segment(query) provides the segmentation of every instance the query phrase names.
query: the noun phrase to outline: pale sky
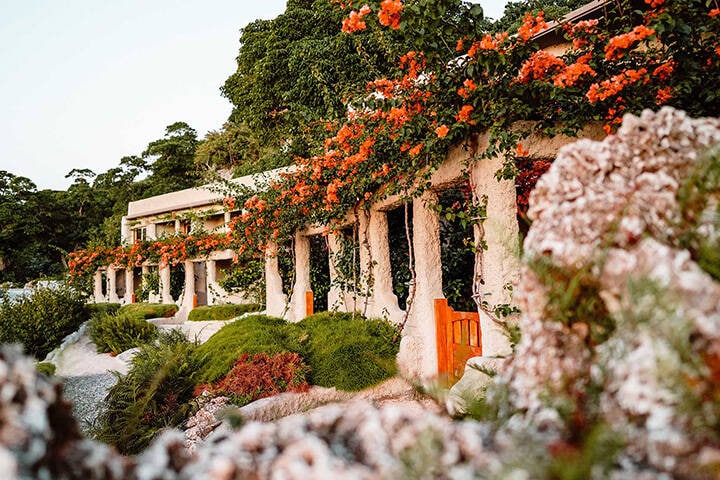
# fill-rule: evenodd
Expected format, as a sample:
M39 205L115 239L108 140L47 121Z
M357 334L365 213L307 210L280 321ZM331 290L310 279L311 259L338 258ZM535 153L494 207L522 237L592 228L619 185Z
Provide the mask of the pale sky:
M118 165L122 156L140 154L149 142L162 137L166 126L177 121L185 121L203 137L208 131L220 128L230 113L231 105L220 95L219 88L235 68L240 29L253 20L274 18L285 10L285 0L0 0L0 169L29 178L40 188L65 189L71 184L65 176L72 168L89 168L98 174ZM479 0L487 17L500 18L505 0Z

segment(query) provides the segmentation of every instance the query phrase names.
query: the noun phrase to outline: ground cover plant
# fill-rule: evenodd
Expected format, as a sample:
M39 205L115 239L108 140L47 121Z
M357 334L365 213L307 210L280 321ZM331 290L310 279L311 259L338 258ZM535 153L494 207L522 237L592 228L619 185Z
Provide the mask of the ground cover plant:
M255 312L262 309L261 305L254 303L249 304L232 304L205 306L200 306L193 309L188 316L188 320L193 321L224 320L229 320L249 312Z
M43 359L50 351L59 346L64 337L76 331L80 325L89 319L89 312L83 295L75 289L63 285L58 287L48 288L38 288L29 296L20 297L12 301L6 300L0 300L0 343L22 343L26 352L38 359Z
M117 312L119 314L125 314L136 318L143 319L170 317L176 313L178 309L177 305L173 304L136 303L133 303L122 306Z
M95 316L103 314L115 314L120 308L122 304L116 303L92 303L88 305L90 315L94 317Z
M89 334L99 353L111 353L117 355L126 350L151 342L158 337L158 327L144 319L134 316L129 313L118 313L114 315L98 315L93 317L88 325Z
M310 388L306 380L309 369L297 353L282 353L270 355L263 353L251 355L244 352L234 363L232 368L225 377L216 383L196 386L195 393L200 394L206 391L215 396L219 395L228 396L231 404L238 406L242 406L258 399L267 397L287 391L296 392L305 392Z
M90 434L102 442L115 446L121 453L132 454L141 452L162 428L179 426L186 418L191 409L189 402L196 384L197 373L201 370L203 358L193 355L197 345L187 340L183 333L177 330L161 333L156 343L143 345L132 361L130 369L126 375L117 374L118 382L110 389L104 402L106 408L99 416Z

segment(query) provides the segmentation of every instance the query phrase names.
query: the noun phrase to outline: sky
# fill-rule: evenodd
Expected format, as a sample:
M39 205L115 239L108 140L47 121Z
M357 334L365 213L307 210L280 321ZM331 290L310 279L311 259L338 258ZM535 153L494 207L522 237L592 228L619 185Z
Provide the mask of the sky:
M166 126L183 120L196 130L200 139L209 131L219 129L230 114L231 106L218 89L235 69L240 29L255 19L271 19L285 11L285 0L66 0L0 0L0 165L0 169L32 180L39 189L66 189L72 181L64 176L74 168L88 168L99 174L118 165L121 157L141 154L150 141L162 138ZM505 0L479 0L487 17L500 18Z

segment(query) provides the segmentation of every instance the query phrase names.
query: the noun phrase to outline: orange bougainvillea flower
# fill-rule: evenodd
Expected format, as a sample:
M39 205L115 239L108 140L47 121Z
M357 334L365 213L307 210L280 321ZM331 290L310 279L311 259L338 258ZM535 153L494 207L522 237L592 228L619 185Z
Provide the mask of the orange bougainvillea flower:
M518 37L524 42L526 42L532 38L535 34L548 27L548 26L544 19L544 12L539 12L537 17L533 17L533 15L529 13L525 14L522 26L518 30Z
M449 128L445 125L441 125L435 129L435 132L439 138L445 138L449 132Z
M528 83L532 80L543 80L547 74L566 67L565 63L558 57L546 51L541 50L532 54L530 58L524 62L518 76L518 80L523 83Z
M665 0L645 0L645 3L651 6L651 8L656 8L661 5L664 4Z
M525 157L529 155L529 150L523 148L522 142L521 144L519 141L516 147L516 155L520 157Z
M618 93L627 86L638 81L647 75L647 70L644 68L636 70L628 70L598 84L598 83L591 85L585 97L592 103L604 100Z
M582 76L586 75L594 77L598 74L587 63L591 58L592 54L587 54L579 57L576 63L566 66L564 70L554 76L553 81L554 85L561 88L575 86Z
M420 154L421 151L423 147L423 145L424 144L420 143L411 148L408 153L409 153L410 156L414 157Z
M380 5L382 9L378 13L378 17L380 22L383 26L387 26L393 29L399 29L400 25L400 13L403 8L401 0L383 0Z
M643 25L639 25L631 31L627 33L618 35L610 39L604 50L605 52L605 58L608 60L616 60L622 58L625 53L624 51L628 49L637 42L655 34L655 30L649 28Z
M464 122L473 125L474 121L470 120L470 114L474 111L474 107L470 105L464 105L455 117L458 122Z
M656 98L658 105L661 105L668 102L672 98L673 88L671 87L664 87L666 88L659 89L656 95Z
M348 17L343 20L342 25L342 31L346 33L352 33L363 30L367 27L366 23L361 19L366 15L371 12L370 6L365 5L358 11L351 11Z
M708 13L709 17L713 17L718 16L720 15L720 8L716 8L712 10Z

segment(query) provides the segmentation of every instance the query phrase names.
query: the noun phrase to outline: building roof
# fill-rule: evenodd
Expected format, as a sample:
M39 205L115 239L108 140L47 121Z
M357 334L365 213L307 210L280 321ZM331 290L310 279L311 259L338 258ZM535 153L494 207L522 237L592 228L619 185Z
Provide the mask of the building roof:
M172 192L143 199L137 201L129 202L127 218L129 220L205 206L210 206L220 204L226 196L222 191L222 184L214 183L196 187ZM252 189L262 188L268 180L279 177L281 173L291 170L292 167L284 167L257 174L244 176L228 180L231 185L248 187Z

